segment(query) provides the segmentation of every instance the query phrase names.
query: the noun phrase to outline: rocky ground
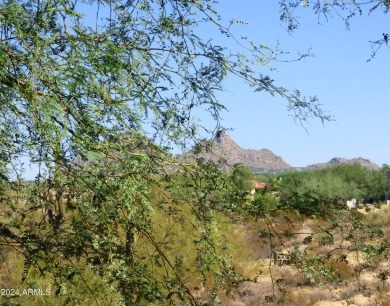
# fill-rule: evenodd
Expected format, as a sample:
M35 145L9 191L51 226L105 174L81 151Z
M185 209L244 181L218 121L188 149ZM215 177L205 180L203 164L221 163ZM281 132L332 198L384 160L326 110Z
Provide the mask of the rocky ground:
M336 266L342 279L341 283L335 284L325 282L321 284L312 284L304 274L292 265L287 263L278 264L267 255L254 238L256 234L246 227L247 233L245 237L248 251L255 255L249 260L242 261L242 271L254 276L252 280L242 283L233 297L227 297L221 300L221 305L231 306L258 305L272 305L323 306L354 305L369 306L379 305L383 306L390 305L390 276L385 280L378 279L378 273L388 271L390 274L390 263L385 261L377 262L373 269L360 269L364 263L364 258L360 252L350 252L346 257L345 262L340 262L334 255L334 260L329 261ZM329 251L333 256L332 250L339 245L345 247L351 242L335 237L335 245L319 245L315 234L323 224L311 218L306 218L299 227L295 227L295 238L291 240L284 240L283 245L284 252L292 251L297 244L301 250L305 249L310 254L324 255ZM386 217L385 235L389 235L390 231L389 225L390 209L384 204L380 210L372 207L358 209L363 213L374 219L376 214ZM313 239L306 239L313 234ZM276 222L275 226L281 225ZM258 245L256 250L256 242Z

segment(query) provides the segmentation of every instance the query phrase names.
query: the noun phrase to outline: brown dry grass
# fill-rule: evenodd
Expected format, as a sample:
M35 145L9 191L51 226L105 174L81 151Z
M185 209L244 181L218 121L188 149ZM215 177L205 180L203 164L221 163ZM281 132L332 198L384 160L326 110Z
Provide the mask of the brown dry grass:
M243 282L233 298L226 297L221 300L221 305L295 305L304 306L315 305L319 306L332 305L344 305L354 303L361 305L389 305L390 297L390 280L381 281L378 277L379 273L389 268L389 263L384 261L384 256L379 256L373 260L370 269L364 266L365 260L362 253L355 251L347 251L355 245L341 236L344 230L334 229L333 244L321 245L320 240L325 234L315 234L330 225L329 221L321 219L314 220L306 216L297 217L289 216L291 222L286 222L285 216L275 214L270 219L268 225L262 221L257 224L246 224L239 228L236 233L243 245L252 255L250 261L240 262L241 272L249 272L254 267L260 267L262 272L257 278L255 282ZM295 247L306 251L308 255L319 256L324 262L324 266L337 275L339 282L333 283L322 277L323 285L311 284L304 272L291 266L280 266L270 265L270 243L280 250L291 250ZM360 216L365 222L381 227L385 236L389 237L390 230L389 211L384 206L380 216L373 211L366 215ZM262 237L261 230L274 230L275 237ZM304 244L302 240L309 235L313 236L312 240ZM376 240L366 240L366 244L375 244ZM260 235L260 239L256 239L256 229ZM348 222L348 211L346 211L345 222ZM252 256L257 252L257 260ZM244 260L244 253L240 258ZM241 252L237 250L237 255ZM359 266L364 268L359 270ZM286 235L289 231L290 235Z
M311 218L305 215L300 216L293 213L274 213L266 219L255 221L245 220L238 224L233 224L223 216L216 216L220 227L220 239L226 241L231 259L237 273L245 280L230 297L220 293L220 305L232 306L251 305L329 305L341 305L349 301L357 301L362 305L389 305L390 280L380 281L377 276L380 272L390 268L383 256L373 260L372 270L366 269L359 271L359 267L364 261L361 253L351 251L346 257L346 262L340 259L345 253L345 249L333 250L337 247L348 247L352 243L342 238L339 232L334 233L333 244L321 245L321 239L326 236L322 230L330 225L329 221ZM185 265L193 268L186 271L179 271L186 284L201 301L212 293L202 288L200 279L192 277L197 272L195 263L197 255L194 251L192 237L200 236L198 230L191 227L186 223L175 217L168 220L165 215L156 213L153 217L154 224L162 225L156 229L156 240L165 242L164 246L170 249L171 253L180 257ZM340 279L340 283L330 283L323 277L324 285L312 284L304 272L292 266L274 266L271 260L272 248L284 252L292 252L295 247L310 256L318 256L324 259L324 266L334 272ZM20 281L24 261L9 249L3 248L0 253L1 265L0 269L2 287L9 287ZM390 237L390 208L382 206L380 212L373 210L363 216L364 221L382 228L385 237ZM140 258L151 258L155 250L148 245L145 237L140 236L137 243ZM145 264L152 268L157 273L162 273L156 262L145 260ZM304 238L312 236L312 241L304 243ZM86 277L93 277L92 272L86 271ZM184 209L182 217L189 215ZM37 271L31 270L32 278ZM175 261L175 257L170 257L171 262ZM373 244L375 241L364 242ZM12 272L10 267L14 267Z

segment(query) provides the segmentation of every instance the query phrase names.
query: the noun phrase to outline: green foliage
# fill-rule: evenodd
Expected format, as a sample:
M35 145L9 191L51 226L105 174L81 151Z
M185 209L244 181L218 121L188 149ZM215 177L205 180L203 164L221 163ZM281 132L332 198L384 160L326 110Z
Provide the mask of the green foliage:
M23 280L23 285L32 287L43 286L51 288L52 296L45 301L52 305L140 305L217 303L219 291L228 291L235 287L240 279L233 269L227 241L217 217L222 215L230 221L242 216L251 217L254 210L261 211L255 218L268 218L267 212L280 205L277 196L265 193L248 206L241 192L247 188L249 173L247 169L237 166L231 174L222 173L210 163L183 163L167 152L172 145L185 146L197 140L202 127L192 114L204 110L219 128L220 113L225 107L216 100L216 92L223 89L223 81L231 74L238 76L256 90L279 95L288 100L288 107L299 121L314 115L323 121L331 119L319 107L316 97L304 100L298 91L290 91L274 84L272 79L255 68L276 59L279 51L256 45L248 40L237 40L227 26L221 25L212 0L160 1L98 1L0 0L0 197L1 202L0 231L1 244L12 250L15 255L2 257L5 266L13 261L15 269L5 284L10 286ZM197 26L200 22L210 27L210 34L217 30L226 38L239 43L236 50L230 50L198 35ZM23 173L30 164L38 169L35 182L24 182ZM208 290L201 300L190 289L195 284ZM15 304L27 302L21 297L15 297ZM303 205L303 201L297 198L295 205ZM29 303L40 304L38 298Z
M298 120L305 120L312 115L326 121L330 118L319 109L316 98L306 99L275 84L272 79L255 68L276 58L279 51L256 45L244 38L230 50L215 44L207 37L199 37L196 26L201 22L213 33L219 31L228 41L237 42L230 29L219 22L220 17L213 7L215 0L166 1L95 1L1 0L0 5L0 185L2 212L6 218L0 218L1 237L13 244L26 260L25 281L30 281L27 270L39 269L41 279L50 279L56 297L65 296L76 304L85 304L99 296L99 290L113 294L120 305L144 305L152 303L170 303L197 304L185 278L188 267L197 266L194 272L213 293L206 297L212 302L217 299L216 292L234 278L214 214L219 211L228 214L240 211L241 196L231 184L227 176L209 164L182 164L166 151L173 145L185 147L196 142L203 125L192 114L204 111L219 127L220 113L225 107L216 100L216 92L223 89L223 82L230 73L237 76L256 90L283 96ZM171 251L180 239L178 234L165 227L162 235L158 220L181 223L185 229L192 228L187 245L194 255L192 262L184 260L187 250ZM27 164L39 169L35 182L23 183L23 173ZM247 188L246 171L238 168L234 175L238 188ZM86 279L83 289L74 285L81 279ZM92 271L97 277L92 278L87 271Z
M234 185L241 191L246 191L246 192L250 191L254 188L254 184L253 180L254 176L252 170L242 164L235 164L232 169L231 172L231 181L232 179Z
M376 197L382 195L390 190L389 183L383 170L370 170L358 164L351 165L345 164L337 165L324 169L300 172L293 172L281 175L283 183L281 194L281 198L287 203L292 198L296 200L295 198L301 196L310 198L315 197L319 201L332 201L336 199L343 200L354 198L361 199L365 197ZM315 199L309 200L315 204Z

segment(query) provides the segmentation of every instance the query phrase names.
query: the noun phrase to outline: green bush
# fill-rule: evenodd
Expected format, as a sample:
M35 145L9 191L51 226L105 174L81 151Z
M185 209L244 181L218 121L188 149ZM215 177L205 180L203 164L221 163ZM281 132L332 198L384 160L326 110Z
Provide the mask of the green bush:
M332 166L328 168L301 172L293 172L280 175L283 183L281 189L281 200L288 201L291 197L302 196L309 193L315 193L322 201L345 200L353 198L361 199L365 197L376 197L389 191L389 183L383 170L371 170L364 167L359 164L343 164Z

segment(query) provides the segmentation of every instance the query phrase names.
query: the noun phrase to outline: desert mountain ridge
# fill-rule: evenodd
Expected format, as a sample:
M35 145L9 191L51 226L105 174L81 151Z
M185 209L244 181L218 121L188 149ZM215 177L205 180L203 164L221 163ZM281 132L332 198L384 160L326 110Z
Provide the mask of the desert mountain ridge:
M363 166L373 170L378 168L379 170L380 166L366 158L360 157L349 159L338 157L334 157L336 158L333 158L329 161L325 163L318 163L307 166L305 169L318 169L327 167L336 164L353 164L357 163L362 165Z
M218 132L213 140L200 143L196 148L179 156L182 160L192 160L196 159L207 160L212 162L225 171L229 169L235 164L240 163L252 169L253 173L278 173L290 171L299 171L324 168L336 164L351 164L358 163L370 169L377 169L381 167L367 159L361 157L349 159L338 157L332 158L329 162L313 164L306 167L294 167L285 162L282 157L275 155L270 149L262 149L258 150L241 148L224 130Z

